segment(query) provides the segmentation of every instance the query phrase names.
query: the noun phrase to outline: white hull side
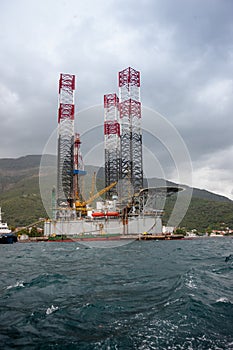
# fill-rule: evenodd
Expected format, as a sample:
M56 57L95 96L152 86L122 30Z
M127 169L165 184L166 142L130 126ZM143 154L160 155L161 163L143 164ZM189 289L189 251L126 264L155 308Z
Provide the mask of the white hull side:
M150 230L154 226L153 231L159 231L156 233L161 233L162 227L160 218L152 216L146 216L142 217L132 217L128 219L128 225L123 225L122 219L100 219L90 220L86 219L63 221L46 221L44 225L44 235L47 236L54 234L59 235L63 234L67 235L88 234L96 234L100 233L111 234L139 234Z

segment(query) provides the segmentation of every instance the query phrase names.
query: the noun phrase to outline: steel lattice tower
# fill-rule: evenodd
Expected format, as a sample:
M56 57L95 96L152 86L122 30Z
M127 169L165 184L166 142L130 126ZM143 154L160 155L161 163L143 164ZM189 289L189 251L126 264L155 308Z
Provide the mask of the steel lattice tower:
M127 179L132 185L134 193L136 193L143 188L143 174L142 151L141 113L140 90L140 72L130 67L119 72L119 88L120 100L119 107L121 127L121 150L120 173L120 179Z
M120 153L120 136L119 113L119 97L115 94L105 94L104 97L104 124L105 146L105 186L107 187L112 183L119 180ZM116 187L114 187L108 191L107 194L108 199L111 199L113 195L117 195Z
M74 158L73 146L74 144L74 101L75 79L75 75L65 74L60 74L59 87L59 98L58 121L58 156L57 179L57 205L61 207L69 205L71 208L73 204L73 180Z
M83 195L81 192L79 180L80 180L80 176L86 175L86 171L84 169L84 165L81 153L80 147L81 143L80 136L78 133L75 133L74 144L74 162L73 167L74 165L73 174L73 198L74 200L83 201Z
M73 175L74 173L73 180L73 197L76 201L76 199L82 200L79 185L79 176L78 178L79 170L79 157L81 141L80 140L80 136L77 132L75 135L74 144L74 168Z

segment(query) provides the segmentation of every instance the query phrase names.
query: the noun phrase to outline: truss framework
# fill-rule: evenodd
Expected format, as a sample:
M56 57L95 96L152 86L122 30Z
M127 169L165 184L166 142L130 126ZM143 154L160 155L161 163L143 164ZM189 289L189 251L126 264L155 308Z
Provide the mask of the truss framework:
M70 74L60 74L59 87L59 98L58 121L58 145L57 188L57 205L60 207L70 205L68 206L72 206L73 196L73 180L74 158L74 153L73 149L74 141L74 100L75 80L75 76Z
M119 180L120 155L120 135L119 112L119 97L115 94L108 94L104 95L104 127L105 149L105 186L107 187L112 183ZM118 194L115 186L108 191L106 195L109 200L113 196Z
M137 71L130 67L119 72L119 90L120 100L119 107L121 130L121 148L120 171L119 177L122 179L128 179L132 185L134 193L139 192L143 186L143 175L142 152L141 114L140 89L140 72Z

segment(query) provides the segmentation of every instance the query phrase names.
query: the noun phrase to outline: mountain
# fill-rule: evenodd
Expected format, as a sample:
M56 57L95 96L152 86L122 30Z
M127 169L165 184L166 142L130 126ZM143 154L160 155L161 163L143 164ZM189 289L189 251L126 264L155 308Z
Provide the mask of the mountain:
M24 226L36 221L41 217L48 217L42 202L39 183L39 173L44 184L48 178L48 184L45 190L47 192L49 200L53 185L56 185L56 157L52 155L46 155L42 157L39 155L29 155L15 159L11 158L0 159L0 205L4 213L3 219L7 221L9 225L16 226ZM209 227L216 228L220 227L224 224L233 228L233 203L229 198L212 193L203 189L193 188L183 185L179 185L186 190L182 192L182 196L187 196L192 190L192 199L188 210L180 225L190 229L195 228L200 230L204 230ZM104 168L88 165L86 167L87 174L80 184L81 190L85 198L88 199L92 190L93 173L96 172L95 187L95 191L98 191L104 187ZM145 180L145 185L151 187L168 186L178 186L175 183L161 179L153 178ZM166 224L175 203L176 197L172 196L166 200L165 207L164 223Z
M175 183L167 180L156 178L151 178L147 180L149 185L149 187L157 187L166 185L167 186L178 186L186 190L184 191L187 192L192 192L192 198L198 198L203 199L220 202L226 202L230 203L232 202L229 198L222 195L219 195L203 189L196 188L192 188L186 185L180 184Z

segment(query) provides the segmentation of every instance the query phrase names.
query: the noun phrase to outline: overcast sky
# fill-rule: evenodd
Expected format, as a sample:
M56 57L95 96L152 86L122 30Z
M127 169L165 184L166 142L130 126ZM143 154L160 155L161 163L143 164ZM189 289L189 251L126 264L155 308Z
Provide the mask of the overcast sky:
M148 135L147 129L158 138L158 118L153 114L157 111L164 123L174 127L174 133L178 133L186 145L192 161L193 171L192 182L193 186L206 189L233 198L233 134L233 0L99 0L49 0L45 1L27 0L0 0L0 113L1 123L0 158L17 157L29 154L41 154L48 139L57 125L57 105L58 81L60 72L76 74L76 122L78 131L84 134L85 143L92 134L91 128L101 129L103 118L101 105L105 93L118 92L117 83L117 72L129 66L140 71L142 80L141 91L141 103L150 109L152 113L145 113L142 119L143 135L147 147L144 159L146 164L150 151L156 158L162 173L172 180L179 180L175 171L166 165L168 157L163 151ZM95 148L96 153L103 155L103 144ZM151 177L159 174L156 170ZM92 158L87 158L89 165Z

